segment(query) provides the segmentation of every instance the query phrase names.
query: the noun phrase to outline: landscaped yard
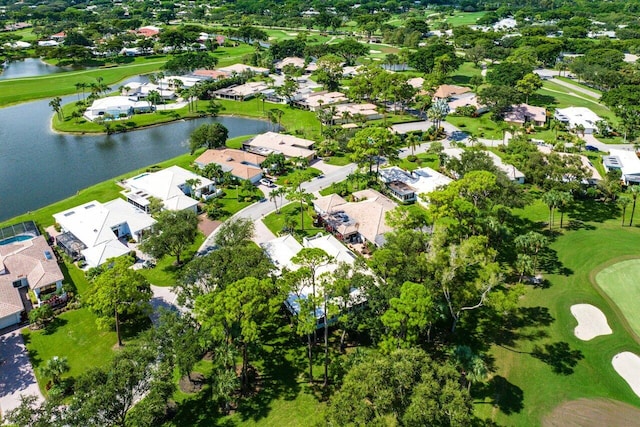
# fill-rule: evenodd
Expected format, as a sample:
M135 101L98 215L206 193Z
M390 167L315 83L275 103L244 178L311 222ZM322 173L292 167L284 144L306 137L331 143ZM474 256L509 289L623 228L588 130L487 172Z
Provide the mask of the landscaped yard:
M293 202L282 207L279 213L273 212L265 217L263 221L266 227L276 236L281 234L287 221L291 221L290 223L294 230L294 235L300 240L304 237L314 236L319 232L323 232L324 228L318 228L313 226L313 220L311 216L312 208L305 205L303 211L304 231L301 227L300 202Z
M416 155L417 159L416 161L412 162L405 158L399 160L395 165L405 170L411 171L420 168L425 167L429 167L437 171L439 167L439 160L437 155L430 154L424 153Z
M321 391L309 385L306 375L307 360L304 346L294 337L288 324L284 320L276 336L269 339L262 347L257 359L252 361L262 378L263 386L251 400L241 402L235 413L229 416L221 416L212 401L209 393L210 383L198 394L187 394L178 391L174 396L178 404L176 417L164 425L168 427L221 425L228 426L262 426L266 427L297 426L301 427L322 425L325 404L321 400ZM208 379L211 369L211 361L201 361L194 370L203 373ZM314 375L318 379L322 372L320 356L315 356Z
M69 376L77 376L90 368L106 366L113 355L113 347L117 341L115 332L98 330L96 324L96 317L87 307L63 313L57 317L47 329L36 331L32 331L27 328L23 330L23 336L32 362L35 370L39 385L43 389L46 381L43 381L38 368L54 356L67 357L70 368Z

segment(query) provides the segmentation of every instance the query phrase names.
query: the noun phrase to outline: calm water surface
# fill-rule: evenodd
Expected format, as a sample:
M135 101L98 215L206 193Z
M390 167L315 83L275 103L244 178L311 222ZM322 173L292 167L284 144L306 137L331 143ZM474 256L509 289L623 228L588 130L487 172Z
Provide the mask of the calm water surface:
M69 68L63 68L47 64L39 59L35 58L27 58L23 60L5 63L3 72L0 75L0 80L38 76L69 71Z
M44 206L75 194L79 190L138 168L157 163L188 152L188 137L195 128L204 123L219 122L229 128L229 137L260 133L269 130L269 124L264 121L230 117L208 118L179 122L121 134L94 136L58 135L50 130L52 111L48 104L49 100L42 100L0 109L0 221ZM75 101L76 95L63 98L64 103Z

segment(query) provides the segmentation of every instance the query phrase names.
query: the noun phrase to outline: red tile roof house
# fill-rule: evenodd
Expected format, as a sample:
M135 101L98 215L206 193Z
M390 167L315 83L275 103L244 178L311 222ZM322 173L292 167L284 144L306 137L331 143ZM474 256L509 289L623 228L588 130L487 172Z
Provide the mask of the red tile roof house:
M35 294L40 304L45 296L62 288L62 282L64 278L53 251L49 246L43 236L38 236L31 239L12 243L0 246L0 329L20 323L21 316L25 309L20 293L20 288L28 286Z

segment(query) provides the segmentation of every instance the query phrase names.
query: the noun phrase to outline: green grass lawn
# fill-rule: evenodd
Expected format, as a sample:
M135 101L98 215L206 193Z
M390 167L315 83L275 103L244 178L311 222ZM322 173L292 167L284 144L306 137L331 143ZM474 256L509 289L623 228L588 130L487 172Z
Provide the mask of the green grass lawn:
M640 313L638 310L637 303L640 299L640 283L638 280L640 277L640 260L634 259L619 262L607 267L598 273L595 278L597 284L607 295L620 310L622 315L625 317L629 325L638 337L640 337Z
M503 139L503 134L499 124L491 120L489 114L483 114L478 117L472 118L459 116L449 115L446 117L446 121L461 129L461 130L479 138L496 139Z
M297 239L300 240L304 237L314 236L318 233L324 231L324 229L315 227L313 225L313 220L310 214L313 208L309 207L303 210L304 231L301 227L300 203L296 202L294 203L290 203L281 208L279 213L273 212L265 217L263 220L264 223L271 232L276 235L280 235L284 227L286 218L289 217L295 222L295 229L294 234Z
M306 356L304 344L292 334L292 330L284 319L282 325L274 335L267 338L258 352L252 355L251 363L259 371L263 385L258 393L250 399L241 400L235 412L229 416L221 416L210 396L210 383L206 384L200 393L188 394L179 391L173 396L177 403L177 415L164 426L261 426L265 427L298 426L302 427L322 425L323 416L325 405L318 387L309 385L306 379ZM202 373L207 379L211 376L211 361L201 361L194 370ZM316 354L314 368L314 377L320 378L322 372L320 356ZM330 342L335 343L333 335Z
M464 12L456 11L453 16L447 16L444 21L453 26L474 25L478 19L485 15L486 12L482 11L478 12Z
M471 62L465 62L448 78L451 84L462 85L469 85L471 77L477 75L481 75L481 68L477 67Z
M621 258L638 255L639 228L620 227L618 208L594 202L576 203L570 215L574 229L557 234L544 261L544 276L550 283L549 288L528 288L520 303L523 328L513 332L502 329L498 342L491 347L490 355L496 368L488 387L474 391L476 413L485 418L490 418L500 425L536 426L541 424L541 419L562 402L582 398L609 398L640 406L637 397L626 383L612 368L611 361L614 355L621 351L640 352L640 345L627 330L617 309L604 298L592 282L592 273L603 265ZM584 343L574 336L573 329L578 324L570 312L571 305L579 303L593 304L604 312L614 333ZM539 224L547 220L548 210L542 202L537 203L518 212L521 217ZM549 355L544 359L535 356L536 347Z
M278 185L286 185L290 184L293 178L302 178L302 181L308 181L322 174L320 170L312 167L308 167L304 169L291 169L285 174L278 176L275 182Z
M150 269L142 269L138 270L152 285L169 287L176 284L178 276L181 270L179 266L174 265L176 258L168 255L158 260L155 267ZM200 246L204 242L205 236L199 232L194 243L190 245L188 249L182 254L181 259L182 266L192 259Z
M67 376L75 377L90 368L106 366L113 355L112 349L117 340L115 332L98 330L96 324L96 316L85 307L60 314L47 329L32 331L27 328L23 329L23 337L36 373L36 377L42 391L46 382L41 376L38 368L54 356L67 357L69 365L71 369Z
M345 166L352 162L351 161L349 157L349 154L341 153L337 153L332 156L324 158L324 162L327 164L337 166Z
M412 162L405 158L399 160L395 165L405 170L411 171L420 168L425 167L429 167L437 171L439 167L439 160L437 155L428 154L426 153L422 153L417 155L416 154L417 160Z
M221 115L234 116L242 116L246 117L266 119L266 112L272 109L278 109L284 112L281 118L281 124L287 132L303 138L311 139L316 141L320 139L320 124L314 112L297 109L278 104L264 103L264 112L262 103L255 100L250 100L243 102L224 100L218 100L222 107Z
M102 77L107 85L112 85L130 76L148 73L159 69L168 59L164 56L137 57L132 63L109 68L78 71L72 71L35 77L12 79L0 81L0 106L31 100L65 95L77 92L75 83L95 83L97 77Z
M575 80L567 77L561 76L557 76L554 78L561 80L562 80L571 84L588 90L597 93L601 95L602 91L596 88L593 88Z

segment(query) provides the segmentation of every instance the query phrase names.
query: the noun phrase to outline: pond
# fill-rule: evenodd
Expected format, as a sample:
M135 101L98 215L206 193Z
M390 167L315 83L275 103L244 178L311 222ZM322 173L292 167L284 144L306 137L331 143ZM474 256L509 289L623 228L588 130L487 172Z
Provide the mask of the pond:
M0 221L44 206L75 194L79 190L124 173L169 159L188 152L188 139L191 132L203 123L218 122L229 128L229 137L267 132L270 125L265 121L233 117L205 118L168 124L120 134L95 136L63 135L54 133L50 127L52 111L48 104L49 100L41 100L0 109ZM76 95L64 97L63 103L75 101Z
M66 68L50 65L37 58L25 58L27 59L16 61L8 62L4 64L4 69L2 73L0 73L0 80L16 78L32 77L70 71L70 68ZM74 69L85 69L81 67Z

